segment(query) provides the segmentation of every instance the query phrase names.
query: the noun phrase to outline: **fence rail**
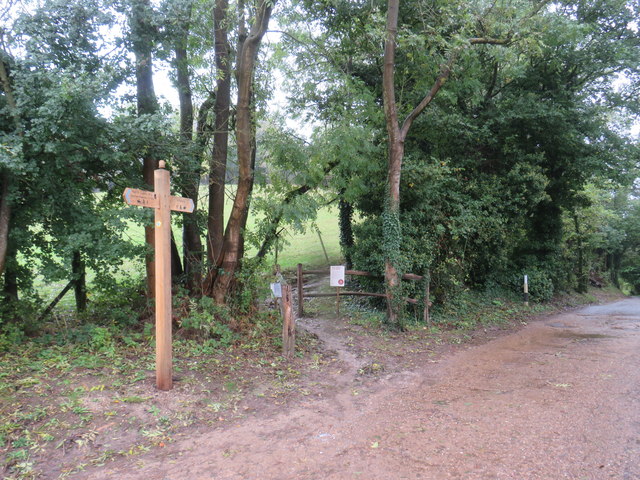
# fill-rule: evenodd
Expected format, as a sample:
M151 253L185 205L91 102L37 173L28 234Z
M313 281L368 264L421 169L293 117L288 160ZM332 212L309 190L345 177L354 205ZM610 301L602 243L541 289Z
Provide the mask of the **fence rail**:
M381 293L352 291L341 291L339 286L336 293L322 293L304 292L303 275L322 274L326 275L330 274L330 270L325 269L303 270L303 265L298 263L297 268L298 315L299 319L304 316L304 298L331 297L336 297L339 303L339 297L344 296L364 296L388 298L387 294ZM425 289L423 317L426 323L429 321L429 308L431 305L429 298L429 282L425 281ZM380 275L358 270L345 270L345 275L370 277L375 278L384 278ZM425 276L409 273L401 275L403 280L421 281L425 280ZM405 302L416 305L420 303L420 300L411 298L403 298Z

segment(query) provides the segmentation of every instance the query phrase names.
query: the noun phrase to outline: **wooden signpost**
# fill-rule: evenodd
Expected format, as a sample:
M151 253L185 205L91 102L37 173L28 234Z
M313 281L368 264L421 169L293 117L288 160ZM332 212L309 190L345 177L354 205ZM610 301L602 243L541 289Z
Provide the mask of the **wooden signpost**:
M188 198L170 196L170 174L165 168L165 161L159 161L159 168L154 171L154 192L129 188L125 189L123 196L126 203L130 205L147 207L155 209L154 225L155 229L155 284L156 296L155 300L156 318L156 384L158 389L166 391L172 389L172 314L171 275L171 233L170 214L171 210L188 213L192 213L194 209L194 201Z

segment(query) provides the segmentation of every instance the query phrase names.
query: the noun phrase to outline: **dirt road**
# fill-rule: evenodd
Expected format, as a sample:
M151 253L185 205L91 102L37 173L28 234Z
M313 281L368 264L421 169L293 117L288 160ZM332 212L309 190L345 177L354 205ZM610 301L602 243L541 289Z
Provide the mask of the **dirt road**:
M335 396L300 404L277 416L262 417L258 414L228 428L179 442L153 454L80 474L75 478L168 480L409 479L547 479L640 479L640 299L634 298L603 306L595 306L534 322L518 332L463 351L418 369L365 385L347 384Z

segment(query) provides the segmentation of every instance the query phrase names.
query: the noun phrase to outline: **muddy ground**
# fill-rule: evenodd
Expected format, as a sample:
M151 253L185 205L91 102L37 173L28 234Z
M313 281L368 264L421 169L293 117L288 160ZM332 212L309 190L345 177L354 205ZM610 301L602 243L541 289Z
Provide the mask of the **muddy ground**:
M593 306L536 320L511 332L489 331L467 346L447 347L414 355L409 364L391 362L386 366L357 349L344 324L313 319L301 320L300 327L318 335L327 349L335 350L337 359L327 371L332 386L323 385L320 377L314 394L298 397L275 408L259 410L224 425L195 432L167 446L133 458L120 458L69 477L86 479L206 480L293 479L551 479L640 479L640 299L632 298L601 306Z

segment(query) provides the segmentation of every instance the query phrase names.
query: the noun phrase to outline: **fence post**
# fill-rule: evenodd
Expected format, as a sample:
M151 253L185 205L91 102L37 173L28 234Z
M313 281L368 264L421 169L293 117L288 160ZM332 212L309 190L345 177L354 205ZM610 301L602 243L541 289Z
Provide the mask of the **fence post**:
M291 286L287 284L282 286L282 302L283 324L282 342L283 344L283 356L288 359L292 359L294 354L295 346L295 320L293 315Z
M430 272L428 269L424 275L425 281L424 308L423 315L423 320L426 324L430 324Z
M321 234L319 227L316 226L316 229L321 245L327 264L331 263L330 262Z
M297 266L297 279L298 301L298 318L302 318L304 315L304 309L303 304L304 300L303 283L303 274L302 265L300 262Z

